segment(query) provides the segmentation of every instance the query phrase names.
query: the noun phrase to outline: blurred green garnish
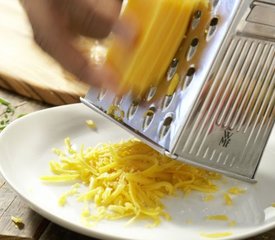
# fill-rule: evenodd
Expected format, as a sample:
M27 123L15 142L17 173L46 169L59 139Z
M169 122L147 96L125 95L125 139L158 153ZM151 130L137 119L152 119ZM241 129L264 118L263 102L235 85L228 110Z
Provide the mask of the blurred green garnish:
M16 109L24 105L25 103L26 102L19 103L21 104L15 105L11 104L10 102L2 98L0 98L0 131L1 131L6 128L8 124L13 120L17 118L19 118L25 115L26 114L21 114L17 116L15 116L16 112Z

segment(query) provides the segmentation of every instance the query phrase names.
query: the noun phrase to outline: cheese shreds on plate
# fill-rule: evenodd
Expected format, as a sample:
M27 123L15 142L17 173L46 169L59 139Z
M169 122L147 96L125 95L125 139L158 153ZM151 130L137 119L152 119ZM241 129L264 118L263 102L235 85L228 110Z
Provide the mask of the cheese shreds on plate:
M228 193L225 193L224 196L224 200L226 205L228 206L232 206L233 205L233 201L231 197Z
M220 221L227 222L228 224L228 226L233 227L237 225L237 222L235 220L231 220L227 215L208 215L210 216L206 216L206 220L215 221Z
M92 120L87 120L86 123L88 127L92 129L96 129L96 125L94 121Z
M210 215L206 217L207 220L211 220L222 221L229 221L229 220L228 216L224 215Z
M54 175L42 177L42 180L49 183L72 182L80 183L87 186L86 192L78 193L76 188L72 187L73 190L66 193L61 197L60 204L65 205L67 196L72 196L77 197L79 201L84 203L86 207L83 211L82 215L88 222L96 222L103 219L114 220L123 218L127 218L132 220L140 219L152 220L154 226L159 224L163 218L169 220L170 216L166 211L162 199L167 196L176 196L176 193L180 191L186 193L197 191L209 194L216 192L218 189L214 181L222 178L219 174L200 169L171 159L162 155L138 140L134 139L117 143L101 144L95 147L84 148L83 146L78 150L74 149L68 137L65 141L66 150L54 149L55 154L59 156L59 160L50 162L50 167ZM92 202L95 204L97 210L89 211Z
M74 184L68 192L66 192L60 197L58 202L60 206L64 206L68 203L67 202L68 197L72 196L76 196L79 192L78 190L80 186L80 185L81 184L78 183Z
M229 194L235 195L239 195L244 193L247 191L244 189L242 189L238 187L234 187L230 188L227 192Z
M203 233L200 235L206 238L220 238L232 236L232 233L230 232L222 232L218 233Z

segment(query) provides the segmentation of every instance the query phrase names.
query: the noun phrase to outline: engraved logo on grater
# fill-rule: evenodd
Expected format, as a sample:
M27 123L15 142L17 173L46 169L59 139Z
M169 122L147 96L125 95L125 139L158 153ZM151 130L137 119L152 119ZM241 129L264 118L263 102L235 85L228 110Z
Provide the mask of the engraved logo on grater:
M232 139L231 139L233 135L233 133L231 131L227 130L225 130L224 133L224 135L221 139L219 145L226 148L228 147Z

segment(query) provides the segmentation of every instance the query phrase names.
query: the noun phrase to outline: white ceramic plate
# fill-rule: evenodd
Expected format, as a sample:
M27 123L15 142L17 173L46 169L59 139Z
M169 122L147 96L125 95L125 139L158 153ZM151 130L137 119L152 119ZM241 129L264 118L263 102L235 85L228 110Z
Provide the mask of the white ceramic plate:
M31 114L12 123L0 136L0 170L7 181L30 205L36 211L52 221L69 229L91 236L107 239L137 239L148 240L154 239L161 240L171 239L175 240L180 239L196 240L205 239L200 233L232 232L232 236L223 239L240 239L261 233L275 227L275 208L271 206L275 199L275 163L274 159L275 153L275 131L272 135L264 155L257 175L258 183L253 185L228 179L227 183L221 183L221 189L213 202L202 202L202 193L194 193L184 198L169 198L164 201L172 217L170 222L165 221L157 228L147 228L145 222L137 222L129 226L125 226L126 221L104 221L93 227L88 227L82 224L80 214L82 205L71 199L68 205L63 208L58 206L57 202L60 195L71 187L67 185L45 185L39 179L42 175L50 174L48 162L55 157L51 150L54 147L62 147L64 138L69 136L76 145L94 145L100 142L114 142L131 137L129 134L112 123L81 104L76 104L49 109ZM225 206L222 198L224 190L236 185L247 189L247 193L234 198L234 206ZM231 227L226 222L206 221L204 216L225 214L237 222L237 226ZM84 122L89 119L95 120L98 128L97 132L89 129Z

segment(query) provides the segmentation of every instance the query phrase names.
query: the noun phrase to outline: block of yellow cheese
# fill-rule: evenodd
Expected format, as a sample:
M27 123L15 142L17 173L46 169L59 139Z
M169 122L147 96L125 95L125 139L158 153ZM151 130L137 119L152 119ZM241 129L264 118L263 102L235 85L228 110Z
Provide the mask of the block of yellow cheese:
M122 44L117 38L112 39L108 51L106 61L116 69L120 77L120 84L119 89L121 92L130 91L136 96L142 96L152 86L157 86L165 74L177 50L185 36L191 19L196 8L201 1L207 4L207 0L128 0L125 5L121 16L122 18L134 14L138 21L139 34L136 42L130 50Z

